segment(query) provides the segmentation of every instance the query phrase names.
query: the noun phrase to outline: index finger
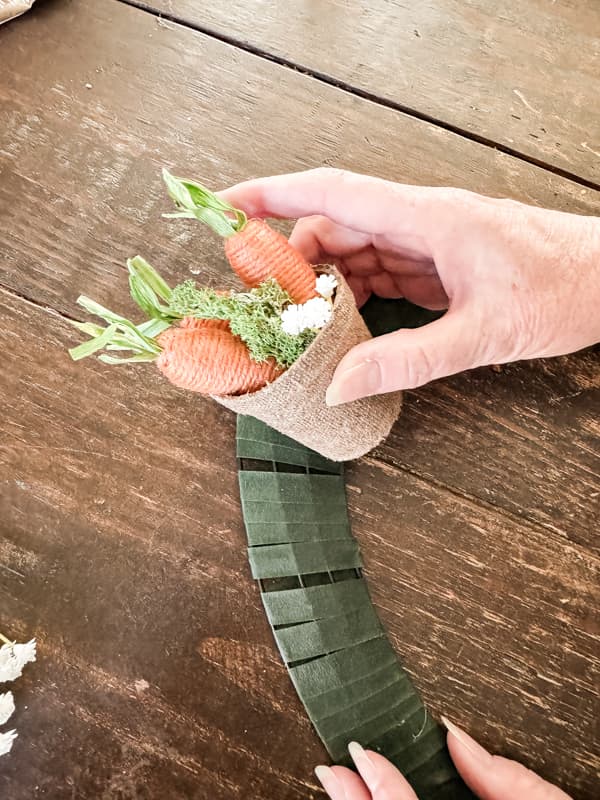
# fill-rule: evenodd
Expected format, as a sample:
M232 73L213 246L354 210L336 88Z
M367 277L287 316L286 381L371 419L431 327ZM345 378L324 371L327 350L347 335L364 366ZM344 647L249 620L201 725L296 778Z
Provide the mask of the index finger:
M436 189L396 183L377 178L337 169L319 168L307 171L255 179L238 184L220 193L231 204L242 209L248 216L298 218L317 214L323 215L337 223L357 231L378 235L410 233L425 236L433 224L431 211L440 191Z

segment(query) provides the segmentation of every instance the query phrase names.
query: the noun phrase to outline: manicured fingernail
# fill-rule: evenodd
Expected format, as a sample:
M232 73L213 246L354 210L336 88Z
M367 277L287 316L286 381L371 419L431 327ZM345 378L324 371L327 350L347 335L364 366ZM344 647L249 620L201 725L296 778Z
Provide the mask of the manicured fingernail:
M374 789L374 783L378 774L377 769L370 759L367 753L358 742L351 742L348 746L348 750L358 770L370 789Z
M456 738L464 748L470 752L478 761L485 761L491 759L492 757L488 751L486 750L471 737L469 735L446 718L440 718L450 734Z
M332 800L346 800L346 796L344 788L342 784L335 775L335 773L328 766L317 766L315 769L315 775Z
M328 388L326 394L326 402L328 406L334 406L376 393L381 385L381 371L378 361L368 359L340 373Z

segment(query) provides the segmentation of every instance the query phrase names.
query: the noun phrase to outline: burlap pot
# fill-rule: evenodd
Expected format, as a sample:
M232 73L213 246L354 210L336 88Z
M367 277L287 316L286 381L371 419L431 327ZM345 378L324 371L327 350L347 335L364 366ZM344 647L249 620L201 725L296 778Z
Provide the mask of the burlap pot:
M399 413L401 405L401 393L397 392L362 399L336 407L327 407L325 400L326 390L341 359L353 346L372 338L356 306L353 294L345 280L335 267L319 267L318 272L334 274L338 281L332 319L306 351L290 368L272 383L254 393L237 396L215 396L215 400L237 413L252 416L335 462L349 460L362 456L382 441L388 434Z

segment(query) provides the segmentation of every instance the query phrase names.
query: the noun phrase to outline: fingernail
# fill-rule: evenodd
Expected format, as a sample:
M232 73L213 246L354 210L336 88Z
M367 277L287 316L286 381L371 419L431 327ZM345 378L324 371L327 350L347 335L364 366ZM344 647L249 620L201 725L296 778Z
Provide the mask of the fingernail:
M491 754L471 737L469 735L446 718L442 716L441 719L450 734L456 738L464 748L470 752L478 761L485 761L492 758Z
M326 402L328 406L334 406L376 393L381 385L381 371L378 361L368 359L336 375L335 380L328 388L326 394Z
M342 784L336 777L334 772L328 766L317 766L314 771L317 778L332 800L346 800L346 796L344 788Z
M359 743L355 742L351 742L348 746L348 750L356 766L370 789L374 789L374 783L378 774L377 769L370 759L367 753Z

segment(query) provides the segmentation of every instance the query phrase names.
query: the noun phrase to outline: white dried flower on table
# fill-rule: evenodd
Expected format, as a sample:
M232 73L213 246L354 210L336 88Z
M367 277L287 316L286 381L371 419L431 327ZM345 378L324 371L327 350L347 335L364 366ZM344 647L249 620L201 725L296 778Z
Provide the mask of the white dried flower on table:
M6 723L15 710L15 706L13 694L9 691L0 695L0 725Z
M337 278L333 275L325 274L317 276L315 287L318 294L322 297L327 299L331 298L338 284Z
M310 299L303 304L305 328L319 329L325 326L329 321L332 315L332 304L322 297L318 297Z
M27 643L23 644L9 643L3 645L0 649L0 683L14 680L22 674L23 667L28 663L36 660L36 643L34 638Z
M15 730L11 730L4 733L0 733L0 756L4 755L10 752L13 743L15 738L17 738L17 734Z

